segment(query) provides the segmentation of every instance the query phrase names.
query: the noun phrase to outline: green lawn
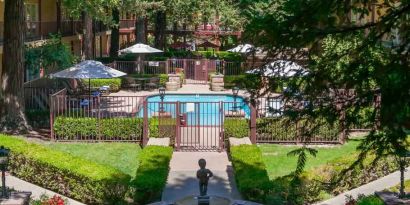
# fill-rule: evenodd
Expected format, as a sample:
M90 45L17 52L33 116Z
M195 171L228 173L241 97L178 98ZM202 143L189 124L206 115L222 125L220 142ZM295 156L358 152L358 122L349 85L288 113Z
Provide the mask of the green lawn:
M272 145L260 145L260 150L261 149L264 161L270 178L273 179L277 177L284 176L289 174L295 170L297 162L297 157L291 156L287 156L287 152L288 153L298 147L295 146ZM356 152L356 148L360 142L359 140L351 140L343 145L327 148L317 148L318 152L316 158L312 157L309 157L305 169L306 170L312 169L334 159L349 155Z
M91 161L105 165L111 166L118 169L132 177L136 176L136 172L139 164L138 157L141 151L141 147L137 144L127 143L48 143L44 146L57 150L69 153L76 156L84 158Z

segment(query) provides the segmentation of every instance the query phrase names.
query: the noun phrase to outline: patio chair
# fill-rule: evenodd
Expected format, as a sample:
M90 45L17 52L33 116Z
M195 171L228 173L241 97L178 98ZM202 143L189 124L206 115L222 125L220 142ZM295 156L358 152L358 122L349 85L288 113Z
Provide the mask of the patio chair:
M146 87L150 90L159 88L160 79L157 77L153 77L155 78L150 78L149 83L146 84Z
M130 77L126 77L125 79L124 77L124 83L123 87L133 90L135 93L137 90L141 90L141 84L137 83L135 79Z

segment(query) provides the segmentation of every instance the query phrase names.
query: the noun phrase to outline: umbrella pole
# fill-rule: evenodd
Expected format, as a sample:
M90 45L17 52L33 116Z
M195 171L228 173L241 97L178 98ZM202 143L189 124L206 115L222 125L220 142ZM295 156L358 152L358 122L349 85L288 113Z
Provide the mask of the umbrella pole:
M91 81L89 77L89 104L91 101Z

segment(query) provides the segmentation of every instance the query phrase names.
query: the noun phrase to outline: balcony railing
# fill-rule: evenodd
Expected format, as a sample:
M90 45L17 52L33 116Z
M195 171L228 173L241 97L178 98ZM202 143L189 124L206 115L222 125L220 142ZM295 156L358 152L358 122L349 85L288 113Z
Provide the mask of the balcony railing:
M30 21L26 22L26 40L29 41L44 39L48 39L50 34L55 34L59 33L63 36L69 36L83 33L83 23L80 21L69 21L63 21L59 23L57 22L40 22ZM93 27L93 32L100 32L108 30L108 27L101 22L94 22ZM4 22L0 22L0 42L2 42L4 38Z
M122 19L121 21L120 19L119 27L120 29L124 29L135 28L136 20L134 19Z

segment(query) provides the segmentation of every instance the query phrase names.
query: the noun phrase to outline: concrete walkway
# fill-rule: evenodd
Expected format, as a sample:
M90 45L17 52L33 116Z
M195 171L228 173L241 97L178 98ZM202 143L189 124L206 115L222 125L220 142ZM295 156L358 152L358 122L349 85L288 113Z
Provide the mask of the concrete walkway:
M213 172L214 176L210 179L208 187L208 194L226 197L233 199L241 199L239 192L237 191L235 181L233 177L233 171L226 152L174 152L170 165L171 169L168 177L167 184L162 195L162 201L169 202L174 202L175 200L183 198L184 196L199 195L198 181L196 178L196 171L199 169L198 160L203 157L207 162L207 168Z
M66 197L49 190L43 188L34 184L24 181L16 177L10 175L6 175L6 186L17 191L24 191L31 192L31 198L35 199L39 199L41 195L45 194L50 197L54 196L55 195L62 196L63 198L68 200L69 205L84 205L84 204L75 200Z
M346 200L346 196L351 196L355 198L356 199L357 198L359 194L367 195L371 195L375 193L391 187L395 186L400 183L400 173L401 172L398 171L386 176L374 181L362 186L341 194L331 199L318 203L316 204L319 205L344 205ZM405 173L405 179L408 180L410 179L410 171L408 171L409 167L408 167Z

